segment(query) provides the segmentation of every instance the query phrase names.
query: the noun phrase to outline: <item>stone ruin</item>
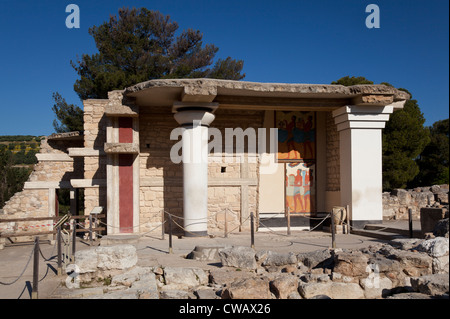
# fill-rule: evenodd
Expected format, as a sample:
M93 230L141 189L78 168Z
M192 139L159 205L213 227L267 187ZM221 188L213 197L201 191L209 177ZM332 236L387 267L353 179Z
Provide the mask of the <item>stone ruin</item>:
M443 185L435 185L428 187L419 187L412 189L395 189L391 192L383 192L383 220L389 220L408 219L408 209L412 209L413 219L420 220L420 212L421 208L441 208L448 211L449 203L449 187L448 183Z
M74 279L66 279L65 286L70 287L77 283L82 289L59 288L59 292L52 298L127 299L434 299L449 298L449 254L448 219L446 237L439 236L431 239L397 239L390 242L376 244L360 249L327 249L298 253L293 252L283 253L240 246L226 247L197 247L186 257L198 260L217 267L206 269L195 267L167 267L163 265L147 267L137 266L137 257L136 248L131 245L120 245L105 247L99 247L77 252L76 257L77 273Z

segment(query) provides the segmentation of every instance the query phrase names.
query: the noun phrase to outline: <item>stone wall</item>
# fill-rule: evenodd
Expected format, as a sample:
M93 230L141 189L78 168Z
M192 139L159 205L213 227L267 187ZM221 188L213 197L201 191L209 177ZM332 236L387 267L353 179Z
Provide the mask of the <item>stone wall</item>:
M277 251L257 250L242 246L214 247L198 246L186 257L195 260L195 267L182 267L183 261L178 259L176 268L166 264L146 265L138 261L138 252L133 245L102 246L76 252L75 258L79 274L73 282L66 282L66 288L61 287L53 298L127 299L306 299L448 299L449 283L449 238L438 237L431 239L399 239L386 243L377 243L361 249L326 249L303 252L294 252L282 253Z
M340 165L339 142L339 135L334 119L331 114L332 113L328 111L326 121L326 140L327 145L326 152L327 168L326 175L327 173L327 178L326 191L340 191Z
M33 217L43 217L48 216L48 211L49 191L44 189L26 189L15 194L5 205L0 215L0 219L24 218ZM36 226L39 225L45 225L53 223L49 219L48 221L22 222L16 222L0 223L0 233L26 232L27 231L33 232L37 230L42 230L47 231L52 229L52 227L46 226ZM31 239L27 237L15 237L11 239L14 241L27 241Z
M209 175L209 183L208 210L211 217L209 226L212 233L217 232L223 234L225 223L225 213L227 214L226 218L228 231L235 229L242 223L241 230L250 230L250 225L249 220L250 212L257 213L258 197L259 163L256 154L249 153L246 141L244 148L245 152L244 156L239 159L235 157L233 161L228 164L228 159L222 156L221 160L216 162L217 158L210 154ZM234 110L224 110L219 108L215 113L216 117L211 126L220 130L222 137L222 155L225 156L225 132L226 128L240 128L244 131L248 128L258 129L264 127L264 111ZM236 146L236 140L233 145Z
M150 109L144 108L140 108L139 120L140 170L140 232L147 232L161 224L162 212L164 210L169 213L178 216L182 216L182 200L183 196L182 189L182 164L173 164L170 158L170 149L177 141L170 141L170 134L172 130L178 126L169 107L163 108L153 107ZM179 218L174 221L180 223ZM155 231L161 232L159 228Z
M0 219L24 218L35 217L55 216L56 194L56 189L69 186L68 181L72 178L81 178L83 163L83 159L72 159L67 154L69 147L75 147L80 146L82 140L62 140L52 136L42 140L40 146L40 151L36 155L38 161L24 186L24 188L21 192L17 192L4 206L0 215ZM0 232L6 233L21 232L19 233L28 232L48 231L53 230L53 223L50 219L43 221L36 221L4 223L0 224ZM19 242L32 240L32 237L26 236L21 237L10 237L15 242Z
M448 199L449 185L436 185L429 187L419 187L412 189L396 189L391 192L383 192L383 218L387 220L396 219L408 219L408 209L411 208L413 215L413 219L420 219L420 208L427 207L448 207L449 203Z
M178 127L170 108L164 107L152 107L151 109L141 108L139 120L140 152L140 232L147 232L158 226L161 222L163 210L176 216L183 217L183 176L182 163L177 164L172 162L170 158L170 151L173 145L179 141L180 137L176 140L170 141L169 137L172 130ZM227 214L228 230L236 228L240 222L246 219L250 210L256 211L257 195L258 163L249 162L246 155L243 163L227 163L223 157L223 153L211 155L208 170L209 185L208 192L208 211L210 218L208 222L209 233L224 232L225 209L230 209ZM216 118L211 126L219 129L223 135L222 147L225 148L225 127L235 128L239 127L244 130L249 127L257 128L263 126L264 111L235 111L218 109L215 114ZM175 218L174 221L183 226L182 218ZM182 232L178 227L175 231ZM155 232L161 232L158 228ZM246 222L244 226L250 224Z
M88 156L84 157L84 169L80 170L85 174L80 178L99 180L106 179L106 156L102 152L106 138L106 125L107 119L104 114L106 105L110 100L101 100L91 99L83 101L84 105L84 113L83 117L84 123L84 148L96 150L100 151L100 154L96 156ZM85 214L89 214L96 206L106 207L106 187L101 186L99 187L94 187L86 188L84 195Z

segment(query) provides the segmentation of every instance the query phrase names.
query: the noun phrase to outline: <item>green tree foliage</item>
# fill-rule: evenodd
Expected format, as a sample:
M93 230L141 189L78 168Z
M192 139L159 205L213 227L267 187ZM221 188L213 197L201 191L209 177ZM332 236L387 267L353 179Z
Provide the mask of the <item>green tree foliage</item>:
M420 171L413 183L413 186L430 185L449 184L449 119L446 119L435 122L432 126L427 128L430 133L431 142L424 149L417 161Z
M348 86L363 84L374 84L372 81L368 80L364 77L358 76L360 77L353 77L355 76L349 77L351 76L345 76L336 81L333 81L331 84L339 85Z
M107 93L112 90L123 89L129 86L152 79L169 78L212 78L238 80L244 79L242 60L235 60L230 57L214 61L218 48L212 44L203 45L201 31L189 29L177 34L178 24L159 12L143 8L135 9L121 8L116 16L111 16L109 20L98 26L94 26L89 29L89 33L94 39L99 52L91 55L83 54L76 62L71 61L72 66L80 77L74 84L74 89L82 101L89 98L98 99L107 98ZM56 115L56 119L53 123L56 132L83 131L83 125L82 110L77 106L67 103L58 93L53 93L55 103L53 110Z
M99 26L94 26L89 29L89 33L94 39L99 52L92 55L84 54L77 62L70 61L80 77L74 85L74 89L82 100L90 98L107 98L107 92L116 89L122 89L137 83L152 79L167 78L199 78L204 77L239 80L244 78L245 74L241 74L243 66L243 60L236 61L229 57L224 60L220 59L212 67L218 48L211 44L203 45L202 39L203 35L200 31L190 29L182 31L177 37L178 24L159 12L143 8L135 9L121 8L117 16L111 16L109 21L105 22Z
M57 92L53 94L53 98L55 102L52 108L55 114L56 118L53 122L54 129L58 133L68 132L75 131L83 131L83 110L77 106L72 104L68 104L62 96Z
M430 140L429 131L423 126L425 121L424 117L416 100L407 100L402 110L398 110L390 115L390 119L386 124L385 128L382 135L383 141L382 160L383 166L383 188L385 191L397 188L404 188L419 174L419 167L416 160ZM373 84L373 82L363 77L351 77L347 76L331 83L348 86L362 84ZM382 82L382 85L393 86L386 82ZM412 96L406 89L399 89L406 91Z
M395 111L390 117L383 132L383 190L391 190L395 188L405 188L419 173L419 167L416 160L430 141L429 132L425 126L424 128L425 119L416 100L413 99L406 101L403 109Z
M1 136L0 137L0 142L20 141L32 141L37 139L37 141L39 141L41 140L37 137L30 135L3 135Z
M0 150L0 208L4 206L4 205L16 192L21 191L25 182L28 178L31 172L30 168L17 167L13 167L13 160L12 153L5 147L1 147Z
M20 151L15 153L15 154L10 155L12 156L12 161L14 165L29 164L35 164L37 163L37 159L35 155L38 152L33 150L31 151L26 152L23 150Z

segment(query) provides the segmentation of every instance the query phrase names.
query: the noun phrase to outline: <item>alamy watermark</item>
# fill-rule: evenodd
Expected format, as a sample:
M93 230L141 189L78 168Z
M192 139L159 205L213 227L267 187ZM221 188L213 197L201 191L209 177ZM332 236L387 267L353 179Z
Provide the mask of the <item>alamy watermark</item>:
M66 13L70 13L66 18L65 23L67 28L71 29L74 28L80 28L80 9L78 5L74 4L69 4L68 6L67 4L65 11Z
M380 10L377 4L369 4L368 6L367 4L365 11L366 13L370 13L366 18L365 23L367 28L371 29L374 28L380 28Z
M257 130L253 128L248 128L244 130L241 128L224 128L225 138L219 129L202 127L200 121L193 121L193 127L188 129L183 127L174 128L170 135L170 140L179 140L172 147L170 153L170 158L173 163L206 163L210 162L223 163L240 163L245 160L249 163L260 163L260 172L263 174L273 174L277 169L275 157L278 149L278 128L258 128Z
M80 7L76 4L70 4L66 6L65 12L70 13L66 18L65 24L67 28L71 29L76 28L80 28ZM378 5L374 4L370 4L366 6L365 12L370 13L366 18L365 23L366 27L370 29L375 28L380 28L380 10Z
M380 272L378 264L370 263L372 264L367 265L366 269L364 270L369 274L366 280L366 288L376 288L376 289L380 288Z
M72 289L76 288L80 288L80 279L79 277L80 273L80 269L78 265L76 264L69 264L66 269L66 273L69 275L66 278L65 283L67 288Z

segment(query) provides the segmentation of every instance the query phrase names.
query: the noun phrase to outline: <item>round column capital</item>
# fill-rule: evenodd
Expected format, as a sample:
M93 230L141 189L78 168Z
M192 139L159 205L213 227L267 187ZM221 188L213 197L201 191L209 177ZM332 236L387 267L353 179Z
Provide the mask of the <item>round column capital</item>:
M209 109L203 109L205 110L194 108L188 108L184 109L179 109L174 115L175 120L182 126L195 126L199 125L208 127L212 123L215 118L214 114L211 113Z

